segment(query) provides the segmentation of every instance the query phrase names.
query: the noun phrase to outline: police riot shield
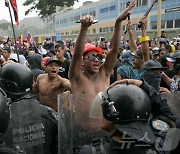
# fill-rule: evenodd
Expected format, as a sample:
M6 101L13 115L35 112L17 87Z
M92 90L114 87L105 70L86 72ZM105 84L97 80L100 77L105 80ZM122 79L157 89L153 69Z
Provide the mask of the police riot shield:
M58 115L59 135L58 139L59 143L58 148L59 146L59 152L57 153L70 154L74 152L74 153L80 149L83 145L89 145L93 139L105 136L106 132L102 130L101 125L102 127L102 118L101 99L98 98L94 95L88 95L84 94L80 95L75 95L64 93L65 94L60 94L58 97Z
M175 116L176 118L180 118L180 111L179 113L180 107L180 91L175 91L177 92L173 92L170 94L162 94L162 97L168 100L167 101L167 102L172 112Z
M11 113L8 127L5 133L0 139L0 140L5 142L8 146L10 148L18 153L27 154L37 154L35 153L41 154L45 154L44 150L43 145L46 141L45 140L45 132L44 128L46 127L44 122L43 124L43 121L42 123L40 111L41 113L41 106L37 100L33 99L23 99L12 103L10 106L10 113Z

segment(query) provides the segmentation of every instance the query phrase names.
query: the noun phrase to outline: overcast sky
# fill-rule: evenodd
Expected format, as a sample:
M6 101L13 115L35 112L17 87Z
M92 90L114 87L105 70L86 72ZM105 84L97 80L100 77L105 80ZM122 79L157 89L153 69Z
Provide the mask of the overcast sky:
M5 0L0 0L0 12L1 10L0 15L0 20L5 19L9 21L10 21L10 17L8 9L5 5ZM21 19L25 18L25 12L29 7L26 7L22 5L24 1L25 0L16 0L18 8L18 12L19 20L23 20ZM76 8L80 6L84 1L88 1L86 0L79 0L79 2L76 2L75 5ZM27 16L26 17L30 17L37 16L37 13L34 11ZM12 12L13 18L14 20L14 15ZM99 1L97 0L90 0L93 1Z

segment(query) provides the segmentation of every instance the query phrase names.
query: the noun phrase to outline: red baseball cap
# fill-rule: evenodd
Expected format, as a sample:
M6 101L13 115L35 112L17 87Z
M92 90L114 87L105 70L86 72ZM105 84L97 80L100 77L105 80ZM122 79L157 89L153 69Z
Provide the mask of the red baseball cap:
M101 54L102 50L101 48L93 46L95 45L88 43L86 45L85 43L85 48L83 52L83 54L84 54L90 51L95 51L99 54Z
M44 57L42 60L42 61L45 65L47 61L50 57Z

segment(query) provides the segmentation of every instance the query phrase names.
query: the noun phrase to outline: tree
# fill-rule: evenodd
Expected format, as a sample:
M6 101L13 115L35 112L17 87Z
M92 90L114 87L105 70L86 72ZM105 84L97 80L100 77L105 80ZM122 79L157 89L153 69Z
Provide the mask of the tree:
M41 18L45 18L53 14L56 10L56 6L63 7L68 7L73 6L76 1L79 1L77 0L24 0L26 1L22 4L25 6L31 6L27 11L26 9L25 15L26 15L33 11L33 10L37 10L35 11L39 13L38 14Z

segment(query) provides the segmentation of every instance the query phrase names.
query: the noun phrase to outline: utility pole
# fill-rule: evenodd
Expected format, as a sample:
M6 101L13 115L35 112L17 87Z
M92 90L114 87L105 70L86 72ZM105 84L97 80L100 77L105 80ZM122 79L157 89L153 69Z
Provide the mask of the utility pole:
M157 37L160 37L161 35L161 6L162 0L158 0L158 18L157 25L158 23L157 28L158 32L157 33Z

